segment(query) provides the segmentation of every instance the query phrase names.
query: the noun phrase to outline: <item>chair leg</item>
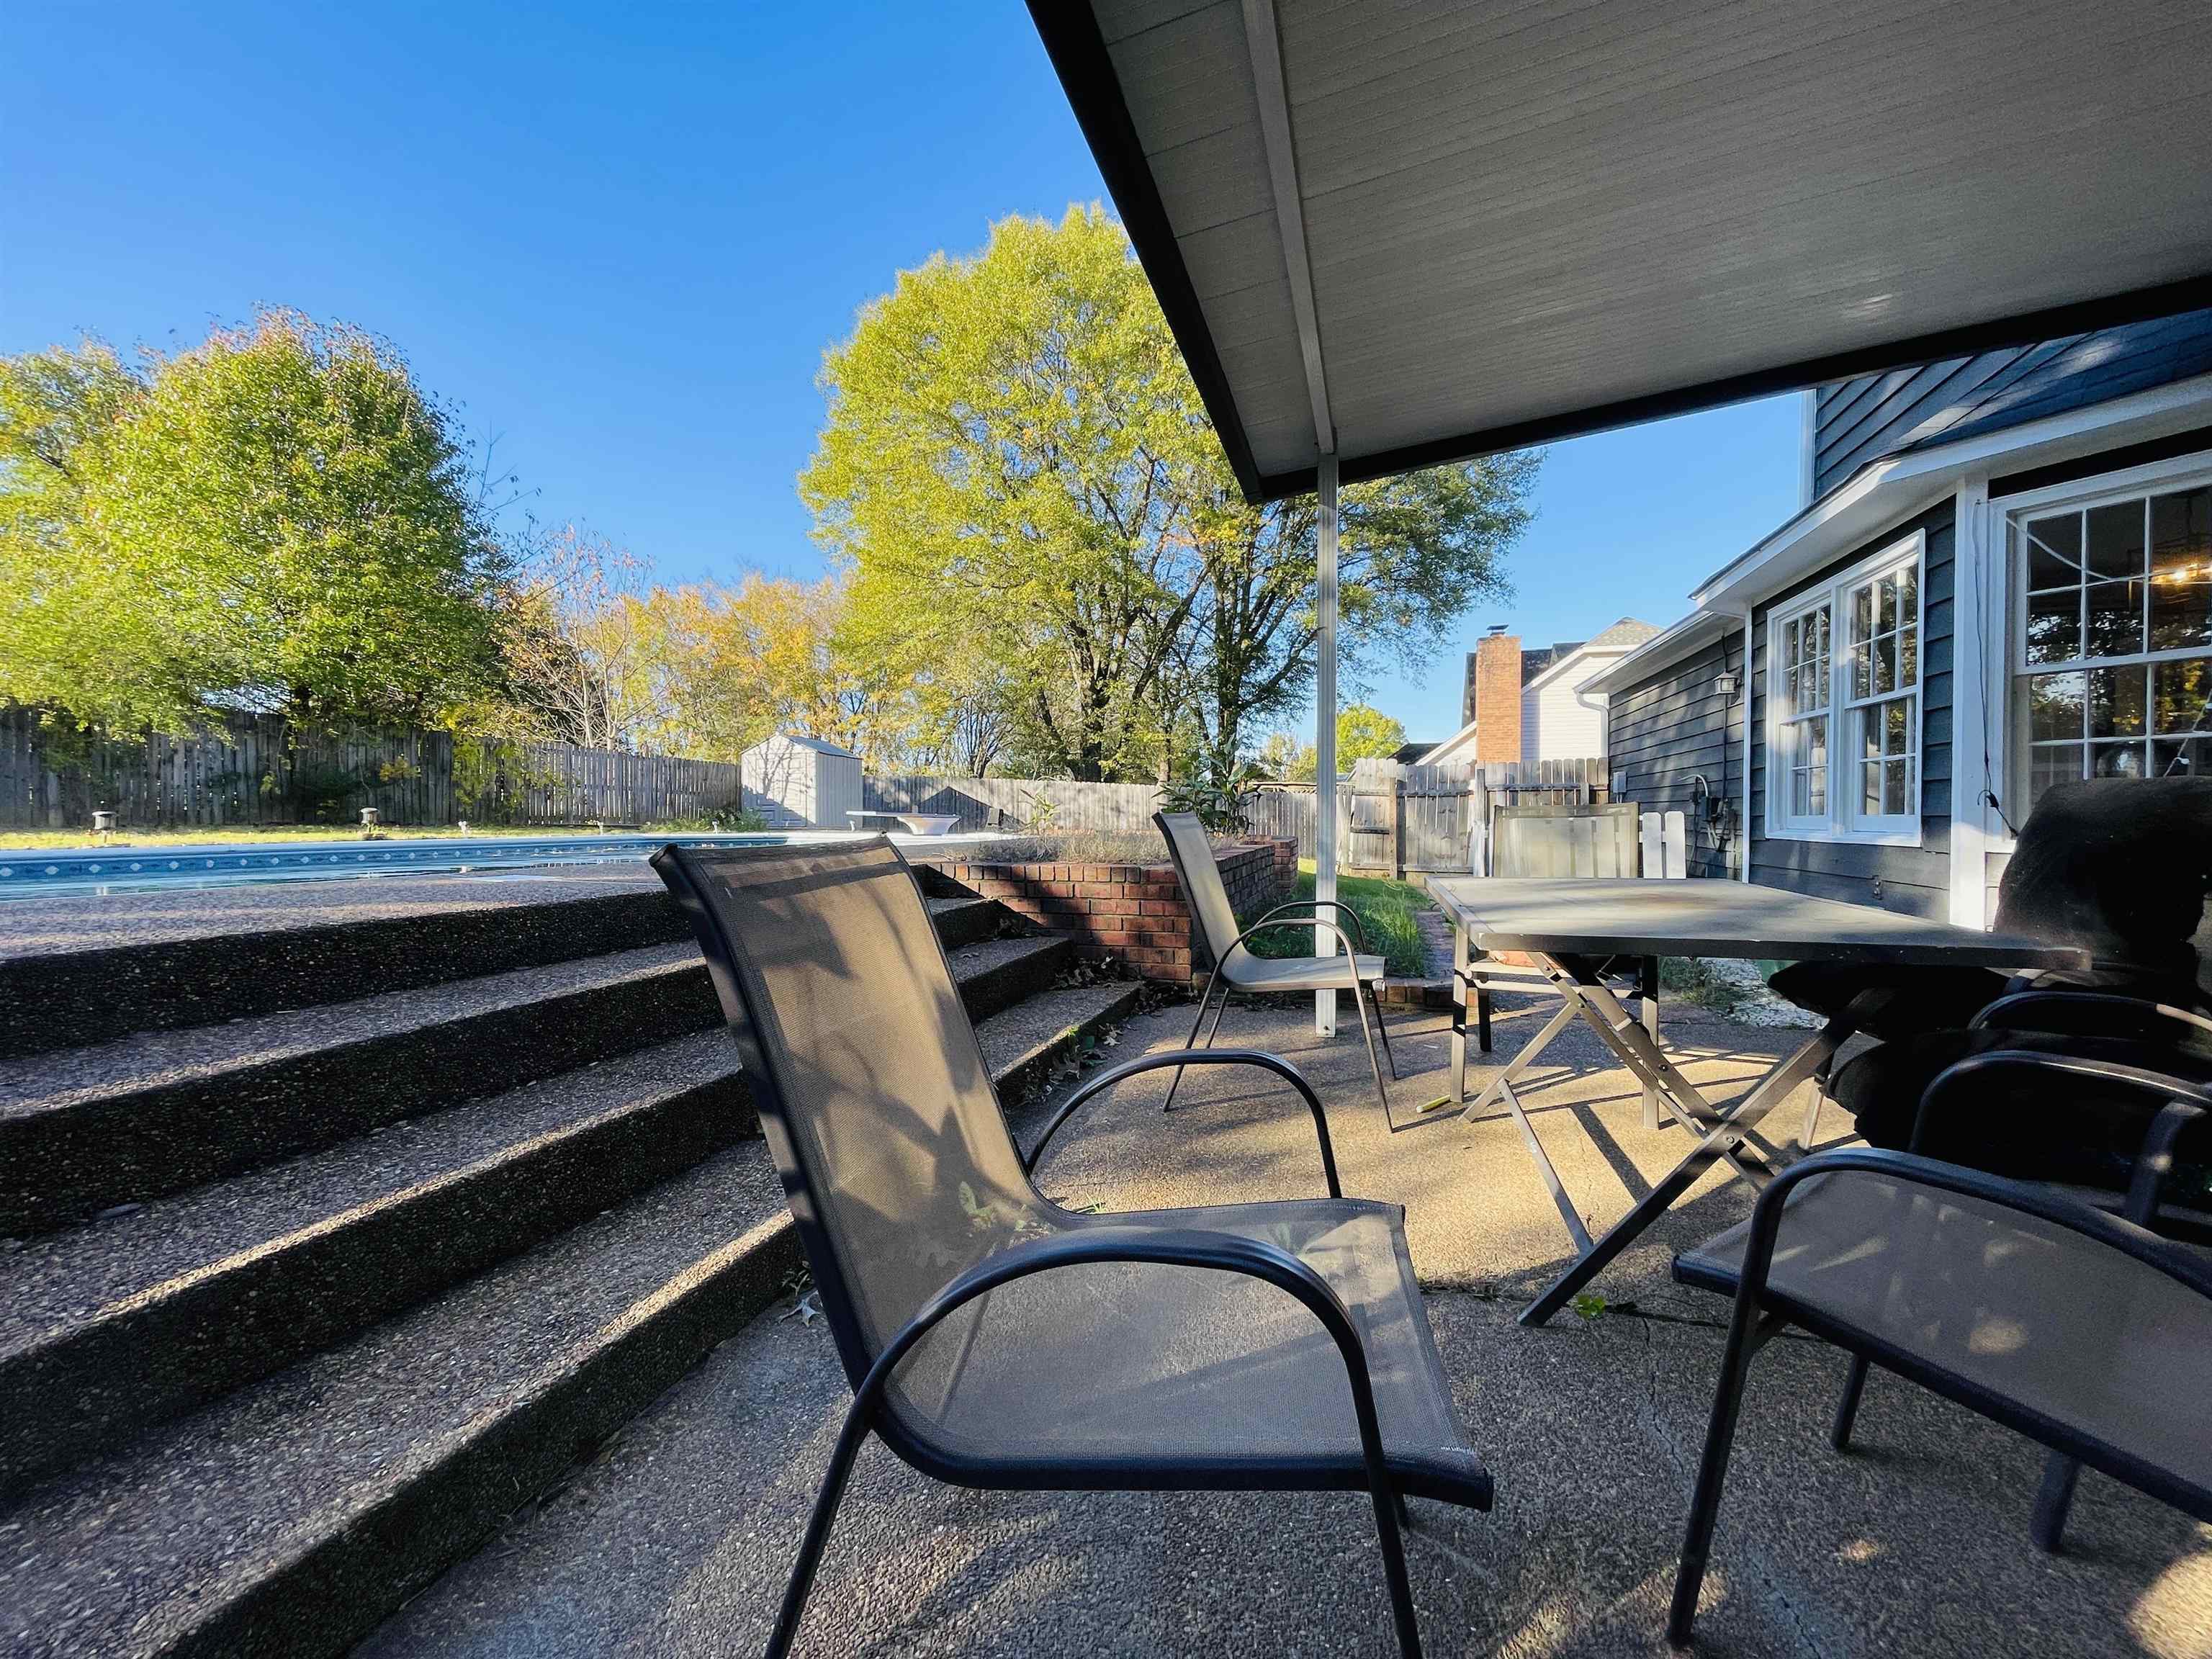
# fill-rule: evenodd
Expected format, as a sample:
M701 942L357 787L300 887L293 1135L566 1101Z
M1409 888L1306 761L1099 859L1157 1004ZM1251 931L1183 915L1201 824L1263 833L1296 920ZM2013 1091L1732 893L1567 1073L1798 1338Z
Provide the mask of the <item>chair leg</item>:
M1864 1357L1854 1354L1851 1358L1845 1387L1836 1410L1830 1437L1833 1449L1847 1452L1870 1362Z
M2080 1471L2079 1462L2063 1454L2052 1453L2047 1461L2032 1517L2031 1538L2037 1548L2047 1553L2058 1553L2063 1546L2063 1537Z
M1220 969L1218 963L1206 981L1190 1034L1184 1046L1188 1049L1199 1047L1199 1034L1206 1017L1207 1006L1220 975ZM1162 1108L1164 1113L1170 1110L1185 1069L1179 1066L1173 1074L1168 1093ZM1224 988L1222 1003L1225 1006L1227 993Z
M1389 1100L1382 1073L1382 1065L1377 1050L1373 1027L1370 1021L1366 1000L1361 995L1361 988L1355 975L1352 987L1367 1048L1379 1103L1387 1115L1389 1109Z
M849 1407L801 1545L767 1651L767 1659L784 1659L798 1631L809 1593L856 1454L869 1431L868 1419L857 1400Z
M1404 1554L1401 1521L1405 1513L1404 1498L1394 1489L1376 1489L1371 1494L1401 1659L1421 1659L1422 1650Z
M1676 1648L1687 1645L1705 1572L1750 1360L1759 1340L1759 1324L1746 1308L1739 1307L1731 1322L1729 1339L1711 1411L1667 1625L1668 1641Z
M1398 1080L1400 1074L1396 1072L1394 1055L1389 1042L1387 1024L1380 999L1380 980L1370 981L1369 989L1373 1004L1376 1030L1381 1041L1383 1056L1393 1080Z

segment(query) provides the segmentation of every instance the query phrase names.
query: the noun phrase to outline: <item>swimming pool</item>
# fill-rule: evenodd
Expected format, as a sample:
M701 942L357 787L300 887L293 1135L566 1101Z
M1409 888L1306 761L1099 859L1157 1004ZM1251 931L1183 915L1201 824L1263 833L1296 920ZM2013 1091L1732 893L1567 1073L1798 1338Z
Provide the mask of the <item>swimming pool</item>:
M863 838L853 831L796 831L771 833L577 834L544 836L248 844L238 842L54 850L0 851L0 899L266 882L356 878L392 875L501 875L550 866L636 862L672 841L684 846L736 846L847 842ZM906 848L955 844L984 839L979 836L920 837L895 834L890 838Z

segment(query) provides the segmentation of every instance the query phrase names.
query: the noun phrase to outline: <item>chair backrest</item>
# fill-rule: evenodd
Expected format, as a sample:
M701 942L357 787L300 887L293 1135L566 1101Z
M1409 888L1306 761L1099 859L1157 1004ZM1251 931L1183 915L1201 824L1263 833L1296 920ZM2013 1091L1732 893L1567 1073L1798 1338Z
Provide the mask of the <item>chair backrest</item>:
M1498 805L1492 809L1489 874L1500 878L1632 878L1638 871L1639 813L1634 802L1583 805Z
M1152 819L1164 838L1183 893L1209 956L1218 964L1228 952L1240 931L1206 832L1198 816L1191 812L1158 812Z
M849 1377L856 1386L875 1356L931 1296L966 1268L1037 1226L1045 1210L1026 1178L947 961L912 872L891 843L879 837L855 845L661 849L652 861L694 923Z
M2212 890L2212 778L2097 779L2054 786L2039 798L2020 836L2001 884L1996 923L1999 929L2087 949L2095 956L2135 964L2148 973L2185 982L2198 977L2200 964L2191 939L2203 923L2208 890Z

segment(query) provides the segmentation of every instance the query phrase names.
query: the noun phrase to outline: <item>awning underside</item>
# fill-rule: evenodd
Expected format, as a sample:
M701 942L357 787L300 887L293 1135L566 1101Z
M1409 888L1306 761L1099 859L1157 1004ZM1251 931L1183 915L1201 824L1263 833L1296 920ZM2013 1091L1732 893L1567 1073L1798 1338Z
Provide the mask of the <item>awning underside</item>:
M1893 365L2212 302L2212 5L2169 0L1956 0L1832 6L1662 1L1461 4L1274 0L1327 397L1347 479ZM1273 198L1242 0L1035 0L1033 12L1248 490L1267 496L1311 488L1319 446Z

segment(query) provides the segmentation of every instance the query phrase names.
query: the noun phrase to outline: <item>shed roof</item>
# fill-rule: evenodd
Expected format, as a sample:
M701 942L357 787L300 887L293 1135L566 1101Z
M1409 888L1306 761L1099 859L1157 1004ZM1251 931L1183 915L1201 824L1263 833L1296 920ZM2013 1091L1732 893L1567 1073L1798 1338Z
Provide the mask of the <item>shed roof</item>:
M1247 493L1261 499L1315 488L1318 455L1332 446L1347 481L1911 362L2124 324L2212 303L2212 6L2113 0L2088 11L2059 0L1873 0L1856 7L1774 7L1693 0L1376 8L1339 0L1031 0L1031 12Z

